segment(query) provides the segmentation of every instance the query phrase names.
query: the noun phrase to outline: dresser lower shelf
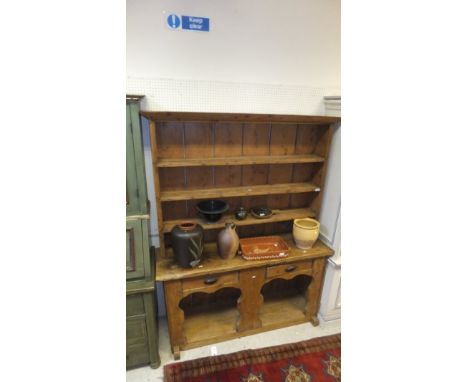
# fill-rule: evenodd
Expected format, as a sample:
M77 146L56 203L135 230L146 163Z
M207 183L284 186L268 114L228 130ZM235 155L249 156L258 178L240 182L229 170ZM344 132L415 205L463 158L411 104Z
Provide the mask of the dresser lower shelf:
M239 332L236 328L239 317L239 312L237 308L230 308L214 312L194 314L193 316L185 317L184 328L187 343L179 347L184 350L232 339L238 338L262 332L276 329L306 322L311 322L307 318L304 312L304 308L306 301L303 296L297 296L279 301L270 301L263 304L261 308L260 319L262 322L262 326L258 328ZM277 314L281 311L281 315Z

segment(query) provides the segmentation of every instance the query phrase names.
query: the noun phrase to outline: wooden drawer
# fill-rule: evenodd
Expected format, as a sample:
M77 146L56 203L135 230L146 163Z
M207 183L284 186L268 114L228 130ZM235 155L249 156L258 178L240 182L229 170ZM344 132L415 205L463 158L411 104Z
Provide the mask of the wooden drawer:
M309 274L312 269L312 261L304 261L278 265L274 266L267 267L266 272L266 278L269 279L284 276L282 275L293 274L298 275L296 274L304 273Z
M142 294L137 294L133 295L128 295L126 298L126 316L144 315L145 313L145 308Z
M182 289L184 295L199 291L207 291L220 289L224 287L234 286L239 284L239 279L238 272L232 272L216 275L209 275L198 278L188 279L182 281Z

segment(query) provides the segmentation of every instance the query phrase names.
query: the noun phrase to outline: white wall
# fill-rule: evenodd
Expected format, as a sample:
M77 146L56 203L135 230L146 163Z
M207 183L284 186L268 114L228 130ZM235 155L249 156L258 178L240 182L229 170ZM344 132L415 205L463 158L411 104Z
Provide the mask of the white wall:
M222 1L206 0L127 0L127 92L145 94L146 98L141 105L143 109L158 110L306 114L324 114L322 96L340 94L340 0L258 0L254 2L245 0ZM166 17L172 13L206 17L210 17L210 32L175 31L166 26Z
M340 0L235 0L225 1L203 0L127 0L127 75L131 77L152 78L158 77L167 78L297 85L302 86L306 84L319 87L340 87ZM210 17L210 32L174 31L166 26L166 18L171 13Z

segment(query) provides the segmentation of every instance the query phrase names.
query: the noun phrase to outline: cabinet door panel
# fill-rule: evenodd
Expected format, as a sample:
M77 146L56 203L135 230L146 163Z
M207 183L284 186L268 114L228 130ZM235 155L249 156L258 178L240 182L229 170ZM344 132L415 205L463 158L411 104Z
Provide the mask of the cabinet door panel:
M138 189L137 174L135 164L135 156L132 127L131 118L131 110L130 105L127 105L126 112L126 205L127 215L132 213L136 214L138 211Z
M127 295L126 339L127 368L150 363L153 368L160 366L160 359L158 349L158 343L157 328L156 324L157 316L155 308L154 291Z
M150 362L147 344L130 345L126 347L126 367L129 368L146 364Z
M127 368L147 363L149 362L148 342L145 316L140 316L128 317L126 324L126 364Z
M145 176L143 146L140 125L138 104L127 104L126 113L126 199L126 211L127 215L143 214L147 212L146 180Z
M145 314L145 310L143 296L142 294L137 294L133 295L127 295L126 300L126 316L128 317L138 315Z
M143 278L146 274L150 275L149 253L147 220L137 220L127 220L126 231L126 269L127 279Z
M144 315L136 315L138 316L127 317L126 330L126 336L127 346L141 344L146 343L147 339L146 320Z

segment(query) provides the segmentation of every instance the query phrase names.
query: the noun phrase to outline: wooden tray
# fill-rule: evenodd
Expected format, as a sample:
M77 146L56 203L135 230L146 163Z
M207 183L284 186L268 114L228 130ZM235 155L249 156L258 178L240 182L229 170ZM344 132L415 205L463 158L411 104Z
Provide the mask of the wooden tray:
M240 247L243 258L247 260L254 260L271 259L288 257L289 248L284 240L279 236L266 236L264 237L256 237L240 239Z

